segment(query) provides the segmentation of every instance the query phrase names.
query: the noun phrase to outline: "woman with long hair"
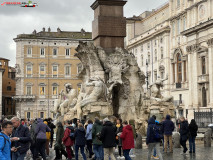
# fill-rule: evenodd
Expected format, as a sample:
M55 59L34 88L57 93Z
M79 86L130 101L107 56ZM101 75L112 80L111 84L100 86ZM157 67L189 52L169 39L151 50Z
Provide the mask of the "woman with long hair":
M198 127L195 120L193 119L192 119L190 124L189 125L189 146L190 150L189 153L195 153L195 141L197 134Z

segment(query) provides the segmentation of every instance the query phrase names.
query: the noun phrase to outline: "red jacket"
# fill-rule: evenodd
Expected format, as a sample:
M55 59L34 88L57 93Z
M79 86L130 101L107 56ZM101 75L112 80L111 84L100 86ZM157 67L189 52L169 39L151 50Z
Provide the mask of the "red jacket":
M74 142L72 141L70 137L71 129L68 127L67 127L64 133L64 136L62 140L64 145L67 146L73 146Z
M129 125L128 125L124 127L123 130L122 135L121 133L120 137L122 140L122 146L123 150L131 149L134 148L134 137L132 127Z

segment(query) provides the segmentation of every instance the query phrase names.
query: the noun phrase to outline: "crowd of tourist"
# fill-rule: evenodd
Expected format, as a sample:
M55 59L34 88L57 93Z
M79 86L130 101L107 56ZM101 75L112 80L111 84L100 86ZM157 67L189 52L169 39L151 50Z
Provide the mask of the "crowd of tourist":
M1 123L0 142L0 160L23 160L29 152L32 156L33 160L41 159L45 160L50 157L50 152L49 148L53 148L55 151L55 160L62 160L62 155L68 160L74 159L79 160L79 149L81 155L84 160L88 159L103 160L113 160L120 159L131 160L132 157L135 157L134 152L134 148L137 136L135 129L134 123L129 124L127 121L122 121L122 119L117 119L112 123L107 117L101 121L96 117L94 122L89 119L88 121L75 119L66 121L64 123L60 122L54 125L51 118L45 119L43 120L39 118L31 121L23 120L15 117L10 120L6 120ZM170 116L168 115L160 122L156 120L156 116L152 116L148 121L146 143L148 147L148 160L152 158L163 160L160 150L160 145L163 141L163 152L165 153L169 152L172 153L173 151L172 134L175 128L175 124L171 120ZM187 153L186 141L189 139L190 148L189 153L195 153L195 139L197 135L198 126L196 124L195 120L191 120L190 125L184 117L181 117L179 123L176 124L180 134L180 143L183 148L183 154ZM118 157L115 158L115 152L118 151ZM55 142L54 139L54 134L55 136Z

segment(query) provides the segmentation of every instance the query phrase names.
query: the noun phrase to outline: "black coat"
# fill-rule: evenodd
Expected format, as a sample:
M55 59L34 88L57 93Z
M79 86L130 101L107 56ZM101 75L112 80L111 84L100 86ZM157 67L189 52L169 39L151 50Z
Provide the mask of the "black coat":
M163 121L162 126L162 130L164 135L172 135L172 133L174 130L174 123L170 120L170 116L168 115L167 114L166 119L167 120Z
M100 139L101 139L103 144L103 148L108 148L115 147L116 145L116 129L114 125L109 121L107 121L103 126L102 131L101 129L101 134Z
M25 153L29 150L29 146L31 141L31 138L30 133L28 127L26 127L21 124L18 128L18 131L16 136L15 134L16 130L14 129L12 133L12 136L10 137L16 137L20 138L20 140L16 142L12 142L12 146L19 147L17 146L21 146L22 147L18 149L18 151L20 154Z
M51 130L51 134L54 134L54 130L56 127L52 122L48 122L48 126Z
M184 121L180 123L180 128L179 132L180 134L180 138L182 141L186 141L188 139L189 129L188 125L188 121Z
M86 133L85 129L83 127L79 127L81 128L76 129L74 133L75 141L75 145L84 146L85 146L86 142L86 136L85 138Z
M188 134L192 137L196 137L197 136L198 126L195 124L189 124L189 133L191 134Z

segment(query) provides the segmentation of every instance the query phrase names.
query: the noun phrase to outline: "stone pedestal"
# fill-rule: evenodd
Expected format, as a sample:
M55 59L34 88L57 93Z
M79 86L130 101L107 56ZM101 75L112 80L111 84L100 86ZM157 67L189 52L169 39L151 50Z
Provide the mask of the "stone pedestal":
M141 134L138 133L138 135L136 139L135 149L142 149L142 138Z
M209 128L205 133L204 136L204 147L211 147L211 141L212 129Z
M173 148L180 148L181 147L180 144L180 134L177 132L175 132L172 137L173 141Z

